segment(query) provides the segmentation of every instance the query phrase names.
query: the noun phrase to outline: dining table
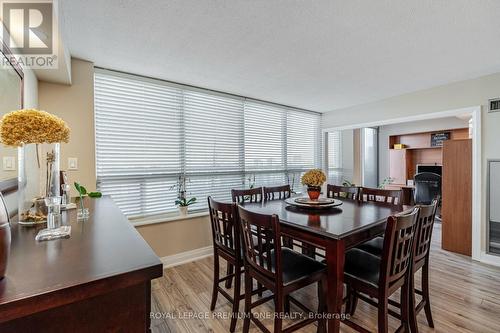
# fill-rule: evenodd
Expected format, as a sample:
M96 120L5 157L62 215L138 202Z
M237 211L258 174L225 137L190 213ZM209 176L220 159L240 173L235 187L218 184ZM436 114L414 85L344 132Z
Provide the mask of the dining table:
M343 203L339 206L327 209L314 209L302 208L291 205L284 200L267 201L260 203L247 203L243 205L247 210L257 213L270 215L274 214L279 217L282 236L291 238L298 241L302 241L313 247L324 251L328 279L327 286L327 322L328 332L339 332L341 322L346 316L342 314L343 292L343 280L345 256L346 251L364 242L383 234L388 217L403 212L407 207L379 202L365 202L343 198L339 200Z

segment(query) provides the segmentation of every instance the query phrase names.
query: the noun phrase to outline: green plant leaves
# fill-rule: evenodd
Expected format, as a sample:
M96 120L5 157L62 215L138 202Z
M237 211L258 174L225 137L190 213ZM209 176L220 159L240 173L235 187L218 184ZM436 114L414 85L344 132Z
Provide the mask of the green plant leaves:
M188 200L185 198L180 198L175 201L175 205L181 206L182 207L186 207L195 203L197 199L195 198L197 197L194 197Z
M87 189L83 186L80 184L76 182L74 182L74 185L80 196L81 197L85 195L87 195L92 198L100 198L102 197L102 193L97 191L95 192L87 192Z
M87 191L85 187L76 182L75 181L74 185L76 189L80 195L80 196L88 194L87 193Z

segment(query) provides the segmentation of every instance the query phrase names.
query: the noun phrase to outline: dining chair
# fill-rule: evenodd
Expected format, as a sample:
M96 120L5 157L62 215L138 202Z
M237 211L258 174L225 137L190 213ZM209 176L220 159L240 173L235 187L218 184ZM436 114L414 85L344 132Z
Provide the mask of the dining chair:
M376 202L381 202L390 204L395 205L402 205L402 190L396 190L380 189L361 187L359 194L359 200L367 202L371 201Z
M347 287L347 304L346 309L350 315L354 315L358 298L378 308L378 333L384 333L388 332L389 297L399 290L401 297L400 304L401 312L400 316L401 324L398 330L403 329L408 333L410 326L409 322L410 318L410 299L409 290L411 281L410 277L411 262L416 231L419 208L414 208L410 214L392 216L388 218L384 238L383 251L380 257L356 248L346 251L344 270L344 281ZM345 321L348 325L360 332L368 331L353 321Z
M287 199L291 197L291 190L290 185L282 185L284 186L266 187L263 188L264 198L265 201L276 200L282 200Z
M263 196L262 187L256 187L258 188L244 189L232 189L231 192L232 201L236 203L242 203L246 202L253 203L261 203L263 200Z
M279 219L277 215L265 215L251 212L239 205L240 232L243 240L243 247L245 271L245 316L243 328L243 333L248 333L251 321L264 332L270 332L257 317L252 314L252 309L274 299L275 310L274 323L274 332L292 332L312 323L318 321L318 332L326 332L325 316L306 316L307 318L284 329L283 324L283 316L285 309L285 298L288 297L290 301L307 313L315 313L290 295L291 293L314 283L318 283L318 312L324 312L326 308L326 265L286 247L282 247L280 242L281 234ZM252 279L255 279L274 294L252 302L250 287ZM264 244L272 244L272 246L264 246Z
M417 206L420 210L417 225L413 255L412 266L413 275L411 277L412 284L410 290L410 325L413 332L418 332L416 317L421 310L424 309L426 317L429 327L433 328L434 326L430 305L429 286L429 278L430 248L434 223L439 201L439 197L434 199L431 205L421 205ZM364 251L380 257L383 252L383 238L378 237L356 247ZM414 275L420 270L422 270L421 277L421 289L416 289L414 285ZM421 301L416 305L416 293L421 297ZM391 301L389 303L394 306L399 307L398 303ZM397 313L395 316L398 317Z
M342 186L327 184L327 197L329 198L333 198L337 197L350 199L353 200L358 200L359 196L359 188L357 187Z
M290 185L281 185L283 186L267 187L263 187L264 197L264 201L283 200L287 199L291 197L291 190ZM283 243L286 247L293 248L294 243L293 239L289 237L283 236Z
M219 293L231 302L233 314L231 318L230 328L230 332L234 332L239 311L239 301L245 297L241 293L241 278L244 265L242 255L242 251L239 234L237 230L238 226L237 221L237 207L235 203L224 203L218 202L208 196L208 202L212 233L214 254L214 274L212 296L210 310L214 311ZM224 277L220 277L219 258L225 259L232 268ZM233 295L229 295L224 289L220 287L220 282L229 281L234 278L235 281Z

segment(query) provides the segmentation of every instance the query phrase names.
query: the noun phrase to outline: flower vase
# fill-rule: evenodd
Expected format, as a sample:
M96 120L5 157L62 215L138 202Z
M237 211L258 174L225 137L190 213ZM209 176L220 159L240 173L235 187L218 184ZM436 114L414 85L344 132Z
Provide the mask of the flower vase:
M321 187L319 186L308 186L307 188L307 192L310 199L312 200L316 200L319 198L321 191Z
M44 200L47 197L60 196L60 143L54 143L52 144L24 144L18 147L18 202L19 224L26 225L31 225L46 222L47 212L47 207Z

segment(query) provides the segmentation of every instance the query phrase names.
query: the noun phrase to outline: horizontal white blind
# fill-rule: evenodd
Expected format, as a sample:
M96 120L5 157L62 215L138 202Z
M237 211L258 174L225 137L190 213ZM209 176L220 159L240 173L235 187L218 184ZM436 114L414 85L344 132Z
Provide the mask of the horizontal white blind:
M252 101L247 100L245 104L244 120L245 130L244 140L245 162L245 167L246 171L276 170L285 171L285 153L284 149L285 139L285 115L286 109Z
M95 73L95 120L96 142L96 169L99 189L105 194L110 194L126 215L134 215L153 214L175 210L174 202L176 195L176 191L165 191L174 185L181 170L181 113L182 93L180 89L141 80L115 76L102 73Z
M302 112L300 111L292 110L287 113L286 127L287 139L287 169L292 170L297 170L311 169L321 164L321 143L320 118L315 114Z
M342 166L342 131L333 131L328 133L328 178L330 183L334 184L341 185L344 177Z
M289 184L300 191L300 175L304 170L320 166L320 115L269 103L265 103L225 94L104 70L97 70L95 77L96 162L98 187L104 194L110 194L127 216L145 216L177 211L174 204L177 194L179 177L186 178L187 197L197 197L197 202L191 209L204 209L207 205L206 197L210 195L219 200L230 201L230 189L253 186L267 186Z
M192 209L207 207L206 197L210 195L219 200L229 200L231 188L241 187L244 172L242 160L243 152L243 99L228 97L196 91L185 91L183 104L185 137L185 172L188 180L187 186L188 196L195 196L199 199Z

